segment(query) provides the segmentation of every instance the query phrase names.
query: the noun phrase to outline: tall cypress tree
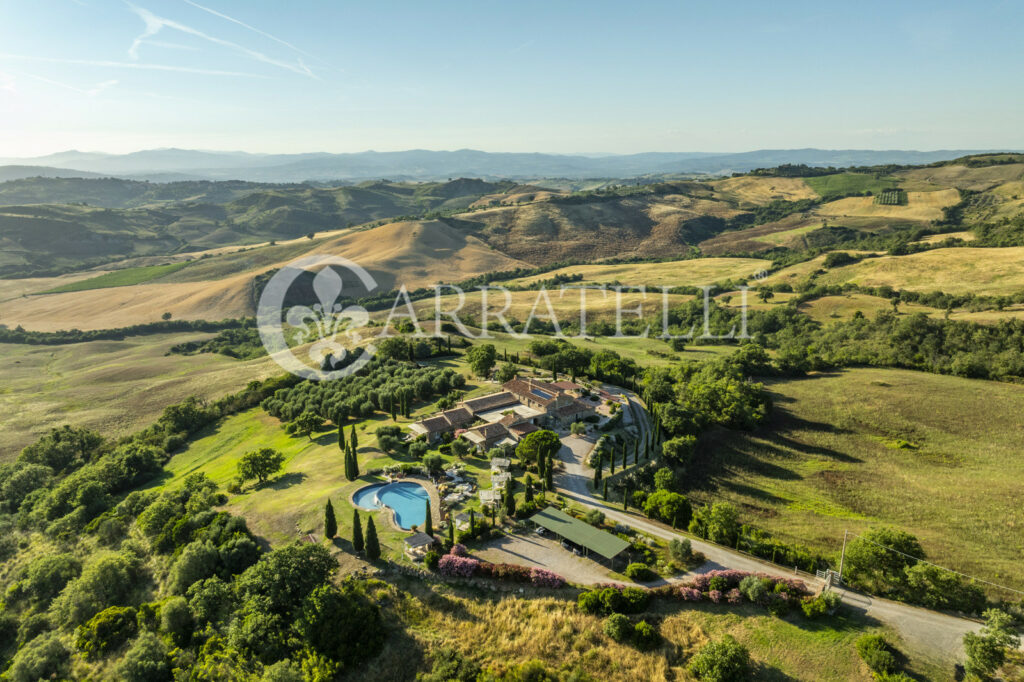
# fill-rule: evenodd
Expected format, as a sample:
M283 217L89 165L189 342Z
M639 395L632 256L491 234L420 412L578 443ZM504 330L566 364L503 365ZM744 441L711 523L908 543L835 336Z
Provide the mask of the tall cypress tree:
M448 524L449 532L449 540L451 545L455 545L455 522L453 517L449 516L449 526Z
M524 501L528 503L533 500L533 481L531 476L528 473L525 478L525 484Z
M357 454L354 446L350 451L351 466L352 470L353 480L354 480L360 476Z
M616 453L615 449L613 446L610 450L610 474L615 474Z
M471 536L475 534L475 513L473 509L469 509L469 532Z
M424 525L424 533L432 537L433 537L432 517L432 513L430 501L429 499L425 501L425 511L426 513Z
M351 449L355 452L358 447L358 437L357 437L355 424L353 424L351 428L351 432L350 439Z
M344 436L343 427L339 425L338 430L338 446L340 451L345 452L346 450L346 441Z
M545 489L548 491L553 491L553 475L552 471L553 467L550 461L545 469Z
M598 461L595 467L594 472L594 480L593 482L595 491L597 490L601 481L602 474L603 460L603 456L598 452Z
M372 562L380 559L381 551L373 518L368 517L365 538L365 549L367 559Z
M355 508L353 511L353 535L352 540L353 548L356 553L361 553L364 548L364 540L359 513Z
M353 460L350 448L347 447L345 451L344 472L345 478L349 481L354 481L356 477L353 465Z
M337 521L334 508L330 499L328 497L325 507L324 529L325 537L329 539L335 537L337 533Z
M603 499L607 501L608 497L608 481L606 478L603 482L603 489L602 496L603 494Z

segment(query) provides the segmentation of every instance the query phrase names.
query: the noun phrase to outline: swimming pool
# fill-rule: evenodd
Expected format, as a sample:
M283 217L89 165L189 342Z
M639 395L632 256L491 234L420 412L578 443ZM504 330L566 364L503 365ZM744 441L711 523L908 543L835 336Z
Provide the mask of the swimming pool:
M393 483L371 485L360 489L353 495L353 501L356 506L368 511L387 507L393 510L396 523L402 528L408 530L414 525L420 527L426 522L426 503L429 499L429 494L423 486L414 482L402 481Z

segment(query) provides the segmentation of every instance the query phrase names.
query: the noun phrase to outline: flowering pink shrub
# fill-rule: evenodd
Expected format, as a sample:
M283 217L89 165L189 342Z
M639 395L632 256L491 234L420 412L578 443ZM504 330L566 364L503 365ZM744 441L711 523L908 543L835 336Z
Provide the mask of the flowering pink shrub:
M734 605L739 604L743 602L743 598L738 588L732 588L726 595L727 602Z
M465 545L461 543L455 543L451 548L449 554L457 556L467 556L467 549Z
M697 602L702 600L703 596L700 590L693 587L684 587L680 589L680 596L685 601Z
M442 575L458 577L471 577L476 571L480 564L478 560L469 557L452 554L448 554L440 558L438 565L438 570Z
M708 594L709 599L713 602L717 604L722 602L723 598L723 593L718 590L710 590Z
M534 586L552 588L556 589L564 586L565 580L559 575L551 571L536 567L530 568L530 579Z

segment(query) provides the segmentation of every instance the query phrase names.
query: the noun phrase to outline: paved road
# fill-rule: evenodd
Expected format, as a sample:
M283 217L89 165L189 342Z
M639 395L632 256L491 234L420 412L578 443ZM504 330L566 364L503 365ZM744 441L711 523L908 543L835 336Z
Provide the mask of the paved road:
M962 640L964 633L981 629L979 623L838 588L844 604L897 630L912 652L939 660L962 660ZM666 540L685 537L667 526L647 519L637 514L622 512L621 505L611 506L589 491L588 484L593 472L584 464L596 438L570 436L562 437L563 446L558 456L564 467L554 478L556 488L566 497L584 506L600 509L610 519ZM696 572L725 568L768 573L773 575L793 577L793 573L779 566L712 544L691 538L692 548L709 559ZM626 396L636 409L626 411L623 424L631 423L634 410L638 417L637 424L642 436L649 430L646 414L634 394L623 389L607 386L607 390ZM802 573L799 577L815 589L820 589L822 581Z

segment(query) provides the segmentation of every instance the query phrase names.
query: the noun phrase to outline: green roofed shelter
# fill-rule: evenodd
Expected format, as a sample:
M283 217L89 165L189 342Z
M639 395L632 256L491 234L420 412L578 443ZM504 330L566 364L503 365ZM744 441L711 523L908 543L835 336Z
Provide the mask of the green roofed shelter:
M546 529L558 536L581 547L588 553L593 552L607 560L611 561L629 547L630 543L618 537L572 517L560 510L549 506L528 519L533 523Z

